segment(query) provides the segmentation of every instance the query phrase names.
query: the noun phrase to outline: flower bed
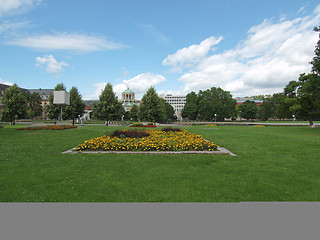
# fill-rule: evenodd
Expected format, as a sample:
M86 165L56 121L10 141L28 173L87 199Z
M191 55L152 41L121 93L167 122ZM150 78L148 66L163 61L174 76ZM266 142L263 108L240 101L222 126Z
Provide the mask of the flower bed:
M218 151L218 146L211 142L205 140L202 136L189 132L185 130L177 131L169 131L153 130L149 129L144 131L150 134L150 135L146 137L126 137L125 134L121 135L121 133L119 137L111 135L99 137L88 140L81 144L76 147L76 151L122 151ZM128 132L128 130L122 130L123 132Z
M46 126L32 127L21 128L15 129L18 130L62 130L69 129L78 128L77 126L67 125L50 125Z

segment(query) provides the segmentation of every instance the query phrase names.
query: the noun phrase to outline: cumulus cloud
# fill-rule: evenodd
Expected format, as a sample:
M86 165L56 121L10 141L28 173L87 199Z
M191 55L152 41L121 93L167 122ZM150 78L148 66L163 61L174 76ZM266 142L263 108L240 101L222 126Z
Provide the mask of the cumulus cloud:
M163 60L162 64L165 66L169 66L171 67L173 71L181 71L184 67L187 68L191 67L202 59L207 56L208 52L211 50L213 46L218 44L222 41L223 37L216 37L212 36L204 40L198 45L195 44L185 48L179 50L175 53L170 55L170 53L167 58Z
M1 0L0 5L0 17L16 13L19 13L24 11L32 7L37 5L43 1L41 0Z
M158 74L148 73L142 73L132 78L127 80L123 80L122 82L113 86L113 91L114 91L120 100L121 96L121 93L129 87L129 88L135 92L136 99L141 99L144 93L152 86L154 87L161 83L166 81L166 78L163 76ZM85 96L84 99L98 99L107 82L100 82L102 83L98 83L94 84L95 90L94 94Z
M58 62L53 55L46 55L43 57L37 57L36 60L36 66L42 68L46 68L44 69L48 72L46 73L54 74L57 78L62 71L63 71L63 67L65 67L69 66L69 64L64 62Z
M182 92L186 93L212 87L220 87L228 91L237 96L260 94L269 94L282 91L284 86L290 81L298 78L300 73L311 71L311 66L309 63L314 55L314 49L318 38L318 34L312 31L313 27L319 25L320 17L320 5L310 16L300 17L290 20L282 20L277 22L267 19L260 24L250 28L246 39L238 44L235 48L231 49L219 54L207 55L206 51L199 55L199 58L195 58L196 65L190 70L182 75L178 80L184 84ZM195 47L187 47L170 56L174 56L169 62L168 57L163 61L174 67L187 63L192 62L191 57L187 54L181 54Z
M31 48L39 50L48 50L52 51L57 50L66 50L80 52L91 52L105 50L114 50L123 48L127 47L126 45L106 40L104 37L93 36L73 33L58 33L54 35L45 35L26 37L15 39L7 42L7 44L12 45Z

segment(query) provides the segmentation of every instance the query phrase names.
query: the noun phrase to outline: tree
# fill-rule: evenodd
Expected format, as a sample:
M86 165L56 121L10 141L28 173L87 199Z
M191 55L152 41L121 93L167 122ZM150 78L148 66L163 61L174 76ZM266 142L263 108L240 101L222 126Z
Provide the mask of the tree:
M151 122L162 122L166 121L166 117L165 112L161 99L158 95L153 87L150 87L144 95L142 99L141 98L141 103L139 108L138 115L139 119Z
M42 114L43 109L41 104L42 100L40 94L36 92L35 92L31 94L28 93L27 96L27 101L29 106L28 107L28 118L31 119L35 118L36 117L40 117Z
M258 109L259 114L259 118L263 120L268 120L268 118L273 118L275 117L276 107L275 103L273 99L274 98L266 98L268 99L264 99L262 104L259 107L259 111Z
M3 106L2 115L2 120L7 121L8 121L13 124L15 124L15 120L17 119L21 119L26 117L27 101L24 95L16 84L13 84L13 85L6 89L3 96L2 102Z
M198 115L198 110L197 105L198 97L196 93L192 91L192 92L187 94L186 97L186 102L181 114L181 115L183 118L187 118L191 120L196 120Z
M47 116L51 119L59 119L61 112L61 106L53 104L53 99L54 97L52 93L49 97L49 102L51 103L46 106L45 111L47 112ZM53 91L65 91L66 89L63 83L57 84ZM62 106L63 118L65 119L66 118L65 107L66 106Z
M252 120L256 118L257 116L258 108L255 102L253 101L248 100L243 103L243 104L239 106L240 113L240 117L248 120Z
M137 121L138 117L138 107L135 103L131 108L129 112L129 118L133 120L133 121Z
M292 102L291 110L298 113L302 117L307 118L311 127L313 124L313 119L320 116L320 39L319 39L315 48L315 55L310 63L312 64L312 73L308 74L300 74L299 81L292 81L285 87L284 91ZM313 31L320 32L320 27L315 27Z
M312 65L312 72L318 75L320 75L320 34L319 36L319 40L318 40L314 53L315 51L315 56L314 56L312 61L310 62ZM316 32L320 32L320 25L319 27L315 27L314 30Z
M320 76L314 72L309 74L301 74L298 82L290 82L285 89L290 90L288 94L292 96L292 99L294 99L295 103L292 107L292 110L296 112L299 116L307 118L311 127L313 124L313 119L320 116ZM288 85L295 86L295 88L289 88Z
M79 114L81 117L84 113L85 105L82 100L82 98L76 87L72 87L70 91L70 105L67 105L65 108L65 113L67 117L67 118L71 118L73 121L73 126L74 124L75 119L79 117Z
M94 104L93 111L93 118L106 121L119 120L121 119L124 113L124 109L122 105L118 100L114 92L113 93L113 88L111 84L108 83L105 87L100 96L99 97L99 102L96 104Z
M176 121L177 117L175 115L175 111L173 107L164 99L160 98L161 101L163 106L162 106L164 110L165 116L165 121Z
M198 96L197 106L198 110L198 115L201 120L211 121L216 118L223 121L226 117L227 118L235 117L236 107L237 102L236 101L229 92L222 90L224 89L218 88L213 87L204 91L199 91Z

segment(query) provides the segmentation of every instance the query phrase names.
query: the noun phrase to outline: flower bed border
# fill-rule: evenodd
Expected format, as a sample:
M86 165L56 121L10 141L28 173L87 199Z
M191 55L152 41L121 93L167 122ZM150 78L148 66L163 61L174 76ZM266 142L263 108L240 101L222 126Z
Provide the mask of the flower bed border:
M23 130L60 130L73 129L78 128L78 126L66 125L50 125L46 126L31 127L21 128L17 128L16 130L22 131Z
M227 149L219 146L217 151L80 151L76 151L77 146L73 148L66 151L62 152L62 154L95 154L99 153L106 154L161 154L165 155L172 154L210 154L221 155L225 155L238 156Z
M158 126L154 125L148 125L136 126L132 125L128 127L130 127L144 128L155 128Z

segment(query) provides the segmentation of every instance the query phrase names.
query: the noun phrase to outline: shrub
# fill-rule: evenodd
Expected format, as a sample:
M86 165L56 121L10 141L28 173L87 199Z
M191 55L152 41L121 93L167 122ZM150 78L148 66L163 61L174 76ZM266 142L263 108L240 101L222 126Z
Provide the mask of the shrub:
M113 138L113 137L124 138L122 137L135 138L140 138L147 137L151 134L149 133L144 131L130 130L116 130L109 136Z
M167 132L173 131L171 132L179 132L183 131L179 128L176 128L168 127L161 130Z
M133 123L132 126L135 127L139 127L143 126L143 124L139 122L140 123Z

